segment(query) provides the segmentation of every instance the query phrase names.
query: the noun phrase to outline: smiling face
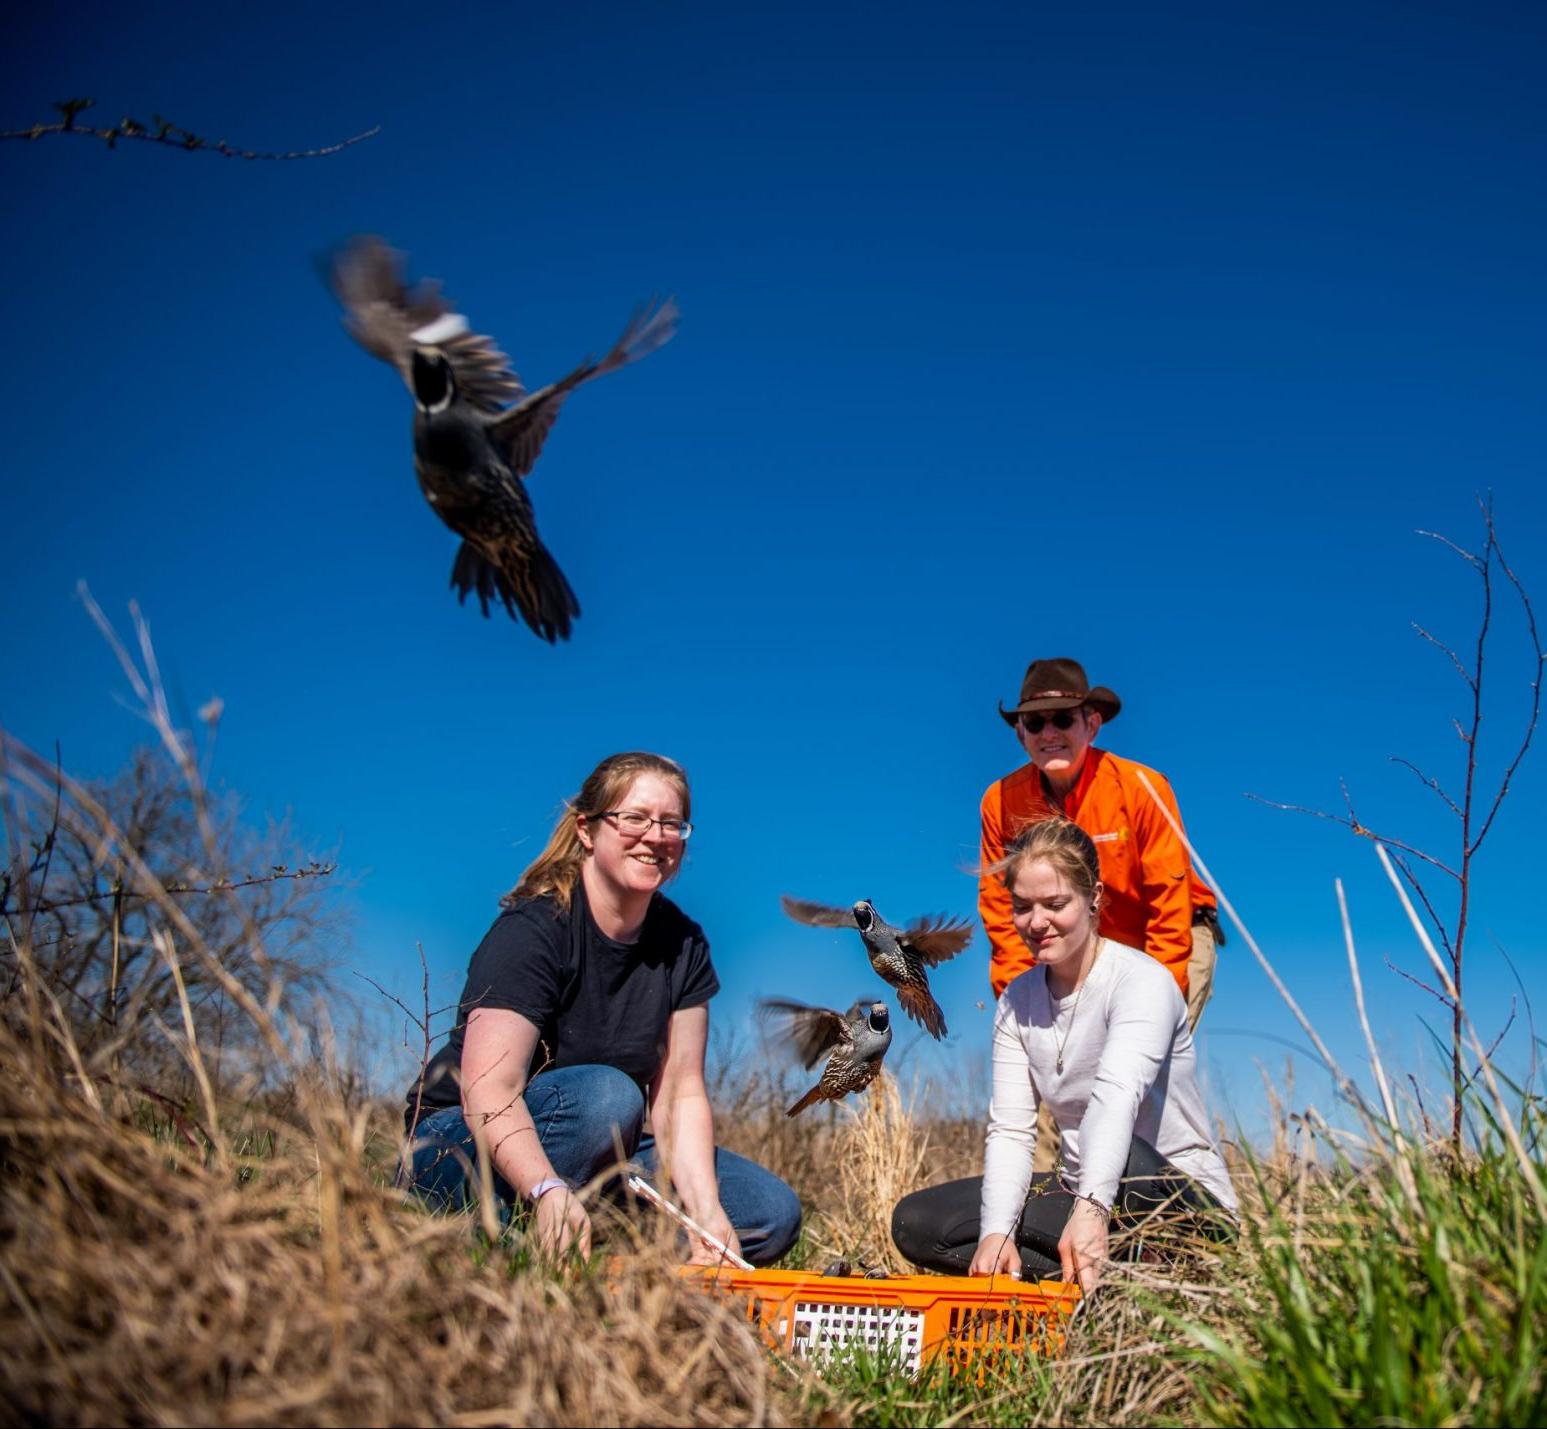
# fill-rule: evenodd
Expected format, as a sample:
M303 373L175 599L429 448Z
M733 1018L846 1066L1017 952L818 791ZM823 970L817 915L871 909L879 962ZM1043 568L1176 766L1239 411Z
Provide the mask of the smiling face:
M1009 888L1012 904L1012 922L1034 956L1053 973L1075 976L1087 951L1092 947L1097 920L1091 906L1099 904L1100 884L1086 896L1050 860L1038 858L1025 860L1016 871Z
M1022 745L1031 760L1057 790L1066 790L1073 786L1083 768L1089 748L1102 723L1101 716L1091 709L1068 711L1073 717L1069 729L1059 729L1052 718L1060 712L1043 712L1035 717L1042 723L1036 734L1028 728L1024 716L1017 722L1016 731Z
M620 831L615 820L598 815L577 818L577 835L590 855L582 869L588 894L595 902L599 897L620 908L647 899L678 871L685 843L679 838L667 837L658 821L637 838ZM653 771L640 773L617 800L613 809L637 811L654 820L682 820L687 818L681 789L671 780Z

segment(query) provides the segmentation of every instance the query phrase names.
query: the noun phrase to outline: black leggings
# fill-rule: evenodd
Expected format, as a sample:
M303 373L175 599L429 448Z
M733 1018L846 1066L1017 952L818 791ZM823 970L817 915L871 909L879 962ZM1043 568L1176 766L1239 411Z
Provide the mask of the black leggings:
M981 1176L942 1184L904 1197L893 1210L892 1233L897 1249L914 1265L951 1274L966 1275L980 1239ZM1218 1241L1230 1238L1234 1226L1212 1195L1159 1155L1149 1143L1135 1137L1113 1209L1113 1228L1130 1227L1163 1211L1166 1226ZM1035 1174L1015 1236L1026 1278L1059 1278L1063 1275L1057 1245L1076 1199L1060 1185L1054 1173Z

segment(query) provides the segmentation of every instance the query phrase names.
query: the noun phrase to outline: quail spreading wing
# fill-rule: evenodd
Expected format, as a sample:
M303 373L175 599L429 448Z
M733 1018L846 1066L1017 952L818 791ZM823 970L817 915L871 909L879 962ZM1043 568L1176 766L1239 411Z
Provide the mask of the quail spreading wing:
M847 1095L868 1088L878 1074L893 1037L889 1010L885 1003L862 999L855 1002L846 1014L785 999L765 998L758 1003L760 1012L778 1040L809 1069L826 1055L828 1059L817 1083L786 1111L791 1118L820 1100L836 1101Z
M471 331L466 319L452 309L435 282L405 283L402 256L374 237L354 239L332 262L331 284L345 310L344 327L366 351L395 367L415 398L414 459L422 492L438 515L463 540L453 564L451 582L462 601L475 593L485 617L494 599L548 642L568 638L580 608L572 588L538 536L534 514L523 480L530 472L568 394L585 381L633 362L664 344L675 332L678 313L673 301L636 312L613 347L599 360L588 358L562 379L529 395L504 354L490 338Z
M926 970L958 954L971 940L973 924L970 919L948 919L943 916L920 917L901 929L885 922L868 901L862 900L847 909L786 897L781 900L786 913L795 920L813 926L856 928L860 933L874 971L897 990L903 1010L938 1040L947 1034L944 1014L930 992Z

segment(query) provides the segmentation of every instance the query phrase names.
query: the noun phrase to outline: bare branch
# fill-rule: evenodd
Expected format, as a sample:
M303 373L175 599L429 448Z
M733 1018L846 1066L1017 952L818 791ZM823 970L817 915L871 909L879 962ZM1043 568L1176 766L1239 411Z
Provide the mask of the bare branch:
M1299 812L1340 824L1357 835L1399 850L1427 863L1449 876L1459 880L1460 874L1442 861L1420 849L1389 838L1375 830L1365 827L1354 818L1342 816L1295 804L1280 802L1247 792L1244 796L1265 806L1285 811Z
M399 998L373 978L356 970L352 970L354 975L370 985L376 992L396 1006L407 1017L414 1027L423 1032L428 1028L431 1019L444 1013L456 1010L461 1003L452 1003L436 1008L431 1008L426 997L423 1015L410 1008Z
M1388 969L1432 996L1449 1010L1453 1005L1451 1001L1442 991L1436 989L1394 963L1390 958L1386 956L1383 960Z
M1415 534L1435 540L1449 549L1475 567L1481 568L1482 560L1477 556L1442 534L1422 529L1416 529Z
M263 834L245 827L236 802L225 795L212 808L216 838L252 871L251 876L224 879L213 869L198 827L193 795L178 784L174 771L144 748L114 780L87 788L6 735L4 786L30 798L31 812L20 807L18 829L42 828L64 789L49 889L18 878L0 923L19 924L35 909L39 936L0 950L0 981L11 981L24 956L32 973L28 985L51 988L70 1010L73 1034L97 1066L108 1066L125 1053L132 1068L149 1073L162 1063L160 1046L134 1030L156 1013L178 1021L174 982L161 957L154 955L152 934L160 917L177 921L180 947L198 948L198 956L184 966L187 999L211 1047L226 1045L220 1034L222 993L238 1001L263 998L278 986L307 989L327 987L332 916L318 880L333 867L315 860L289 858L289 834L282 824ZM231 1049L244 1058L261 1030L255 1028ZM105 998L118 1016L101 1013Z
M1434 646L1446 655L1462 679L1475 694L1477 689L1476 682L1472 674L1467 670L1454 650L1431 634L1427 629L1414 622L1410 622L1411 628L1423 639Z
M1517 1007L1516 999L1512 996L1509 1014L1503 1027L1485 1051L1484 1056L1490 1060L1508 1032L1516 1017ZM1467 1079L1465 1085L1469 1087L1480 1076L1481 1070L1480 1062Z
M1301 805L1276 801L1247 791L1244 797L1269 807L1285 811L1299 812L1341 824L1346 827L1355 828L1355 823L1351 819Z
M164 893L196 895L231 891L288 880L328 877L337 871L337 865L313 860L309 865L294 870L278 865L269 873L236 880L218 878L204 885L169 882L163 885ZM33 911L48 912L116 899L147 896L119 888L69 898L39 902ZM0 902L0 916L7 916L23 910Z
M1437 794L1447 806L1459 819L1462 815L1461 809L1442 787L1435 777L1427 775L1408 759L1400 756L1389 756L1392 762L1408 769L1427 787Z
M1447 953L1453 956L1449 933L1423 886L1404 858L1399 855L1394 855L1393 860L1408 884L1421 903Z
M93 99L72 99L54 104L63 117L52 124L36 123L25 129L0 132L0 139L32 141L55 135L73 135L101 140L111 149L123 141L144 142L186 151L207 151L229 158L253 161L289 161L330 156L380 134L380 125L330 145L299 151L271 152L237 148L223 139L211 141L156 114L148 125L127 116L114 125L102 127L76 123L77 115L95 105Z
M1532 698L1531 712L1521 741L1503 775L1493 800L1470 847L1469 853L1475 853L1485 838L1509 790L1512 779L1530 746L1539 720L1541 700L1542 668L1546 660L1531 601L1519 578L1507 562L1498 543L1490 508L1485 513L1489 546L1497 556L1499 565L1514 589L1522 605L1536 662L1535 676L1530 683Z

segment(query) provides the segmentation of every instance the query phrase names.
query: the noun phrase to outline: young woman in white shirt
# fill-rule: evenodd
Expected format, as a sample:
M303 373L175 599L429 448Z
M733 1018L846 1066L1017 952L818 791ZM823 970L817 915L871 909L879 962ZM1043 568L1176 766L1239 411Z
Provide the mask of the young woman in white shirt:
M1001 866L1015 925L1037 962L1008 985L996 1008L993 1036L993 1087L982 1177L955 1181L906 1197L894 1208L893 1239L909 1261L947 1273L1062 1278L1092 1289L1108 1256L1111 1229L1163 1213L1167 1223L1217 1239L1230 1235L1236 1200L1197 1085L1195 1052L1184 1000L1168 970L1142 952L1097 935L1101 890L1098 855L1088 835L1069 819L1053 818L1029 826L1011 843ZM1038 1110L1045 1101L1062 1135L1062 1164L1055 1173L1032 1175Z

